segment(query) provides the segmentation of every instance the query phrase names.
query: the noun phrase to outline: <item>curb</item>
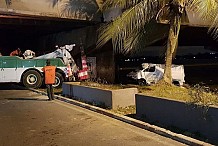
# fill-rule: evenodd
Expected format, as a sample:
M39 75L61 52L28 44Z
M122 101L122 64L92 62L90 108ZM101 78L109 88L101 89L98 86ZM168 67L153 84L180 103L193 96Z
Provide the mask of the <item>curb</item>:
M152 125L148 123L128 117L115 113L109 111L101 108L97 107L84 103L71 99L58 95L54 95L54 97L58 100L74 105L90 110L107 116L121 121L135 126L155 133L165 137L167 137L177 141L188 145L197 146L211 146L211 144L198 140L195 139L184 135L175 133L163 128L157 127L159 126ZM47 93L45 92L34 89L28 88L32 91L47 96Z

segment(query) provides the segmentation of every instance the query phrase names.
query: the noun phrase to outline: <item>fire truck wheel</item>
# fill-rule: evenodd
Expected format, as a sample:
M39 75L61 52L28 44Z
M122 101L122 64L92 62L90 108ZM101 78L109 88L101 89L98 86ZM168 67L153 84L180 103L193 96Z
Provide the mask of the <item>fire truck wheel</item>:
M32 70L30 70L25 73L24 74L22 80L22 81L24 85L25 86L29 88L39 88L42 84L42 78L40 74L41 73L36 72L38 71Z
M55 88L60 88L61 87L64 80L64 79L61 73L57 72L56 71L55 84L52 86Z

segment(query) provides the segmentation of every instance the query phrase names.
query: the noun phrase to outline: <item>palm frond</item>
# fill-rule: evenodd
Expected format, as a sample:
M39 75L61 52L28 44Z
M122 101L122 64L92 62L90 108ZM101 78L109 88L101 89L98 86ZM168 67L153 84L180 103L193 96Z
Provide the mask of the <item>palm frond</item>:
M130 36L127 40L124 46L125 49L128 54L128 52L131 54L138 54L144 50L148 46L158 41L167 37L168 35L169 26L167 25L159 24L155 22L157 21L152 20L152 21L145 25L145 26L142 30L135 34Z
M131 35L132 35L141 31L141 28L144 28L144 25L150 21L151 19L155 17L158 10L158 0L145 0L140 2L134 6L128 9L119 17L112 22L106 25L102 26L99 30L99 36L98 40L97 45L98 48L102 46L111 39L112 39L113 47L114 48L116 53L126 53L126 49L122 50L124 45L124 41L126 43L127 38Z
M217 15L218 9L218 4L217 0L191 0L191 5L190 5L193 11L197 13L198 15L199 13L200 18L211 23L211 25L209 29L209 34L210 32L212 36L215 40L216 39L218 38L218 13Z
M214 19L213 23L212 24L209 29L209 34L210 32L212 36L216 41L218 38L218 14Z
M101 8L103 11L111 8L118 8L125 9L131 7L129 6L133 6L143 1L144 0L106 0L103 4Z
M63 1L61 0L50 0L50 1L52 5L52 7L55 7L58 3L59 2Z
M189 3L189 8L200 16L201 19L208 20L213 20L216 16L218 8L218 4L216 0L190 0Z

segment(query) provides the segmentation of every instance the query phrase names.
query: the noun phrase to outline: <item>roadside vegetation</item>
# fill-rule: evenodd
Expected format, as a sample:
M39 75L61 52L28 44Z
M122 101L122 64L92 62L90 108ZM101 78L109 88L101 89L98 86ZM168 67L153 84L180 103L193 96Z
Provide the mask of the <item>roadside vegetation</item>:
M160 83L148 86L142 86L130 84L126 85L119 84L113 85L115 84L97 83L99 82L84 81L86 82L81 82L80 85L88 86L107 90L113 90L129 88L137 88L139 92L139 94L143 94L148 96L152 96L162 98L167 98L169 99L183 101L187 103L187 105L190 104L194 104L198 107L202 107L205 109L205 113L208 110L209 106L214 105L218 105L218 94L216 90L216 89L211 90L208 86L206 86L203 84L197 84L193 86L190 86L186 85L182 87ZM131 106L123 108L119 107L118 108L117 110L112 110L113 112L118 113L124 115L128 115L135 114L136 111L135 106ZM61 94L62 90L63 89L55 89L54 92L56 94Z
M215 39L217 39L218 25L218 19L217 14L218 4L216 0L133 0L135 1L127 0L105 0L101 7L102 12L107 11L113 9L119 9L123 12L121 15L107 23L103 24L99 30L98 40L97 47L100 48L109 41L112 40L113 48L116 54L130 55L140 51L144 49L151 44L160 40L167 38L167 42L165 54L165 68L162 83L165 82L172 86L172 75L171 70L172 62L176 55L180 30L182 24L188 24L190 21L187 14L191 12L195 14L195 16L200 16L196 19L203 19L211 24L210 29L209 29Z
M132 88L130 87L137 88L140 94L143 94L149 96L161 97L171 99L184 101L190 103L195 103L199 105L203 105L207 106L212 105L218 105L218 96L216 88L212 90L207 86L202 83L194 85L195 86L184 85L184 87L180 87L178 86L161 83L155 84L148 86L141 86L130 84L126 85L118 84L115 85L111 84L107 84L92 82L87 81L85 82L81 82L81 85L99 88L102 89L116 90L117 89Z

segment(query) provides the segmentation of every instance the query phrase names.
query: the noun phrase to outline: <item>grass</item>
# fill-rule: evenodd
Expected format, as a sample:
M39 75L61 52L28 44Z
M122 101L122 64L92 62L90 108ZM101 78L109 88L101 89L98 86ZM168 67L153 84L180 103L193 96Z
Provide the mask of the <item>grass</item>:
M189 89L181 87L175 86L174 85L172 86L159 85L161 84L157 85L147 86L142 86L138 88L139 92L140 93L141 93L148 96L163 97L171 99L186 101L187 101L192 97L189 94Z
M182 101L186 102L188 104L196 104L197 106L206 107L206 109L211 105L218 105L218 94L214 92L213 92L207 87L203 85L198 84L193 87L189 87L187 84L186 87L181 87L173 85L171 86L168 85L163 83L156 84L149 86L126 85L115 85L101 84L93 82L83 82L81 85L89 86L98 88L103 89L115 90L118 89L130 88L133 87L138 88L139 93L144 95L157 97L161 98L165 98ZM135 106L131 106L129 107L121 108L121 107L116 110L112 110L113 112L118 113L124 115L131 114L135 114Z
M136 108L133 104L132 106L123 107L119 107L115 110L111 109L113 110L109 110L115 113L117 113L123 115L129 115L136 114Z
M190 103L195 103L199 105L207 105L205 106L212 105L217 105L218 101L217 93L216 95L215 93L210 90L208 90L209 88L205 86L198 84L193 87L185 86L187 87L179 87L174 85L170 86L162 83L156 84L149 86L126 85L122 85L104 84L94 82L90 82L86 81L88 82L81 82L81 85L88 86L96 88L104 89L113 90L128 88L135 87L133 88L138 88L139 93L149 96L162 97L170 99L178 100L183 101Z
M198 84L193 87L185 86L187 87L180 87L172 85L172 86L160 83L161 84L156 84L149 86L128 85L122 85L116 84L118 85L110 84L104 84L93 82L88 81L84 82L81 82L80 85L88 86L96 88L104 89L109 90L113 90L129 88L135 87L133 88L138 88L139 93L144 95L170 99L184 101L188 103L189 104L196 104L196 105L208 108L211 105L218 105L218 94L215 94L217 93L211 91L208 87ZM118 107L117 110L112 110L113 112L118 113L123 115L134 114L136 113L136 109L135 106L130 106L124 108ZM54 94L62 95L62 89L60 88L58 89L54 89ZM46 92L46 89L38 89L45 92Z

